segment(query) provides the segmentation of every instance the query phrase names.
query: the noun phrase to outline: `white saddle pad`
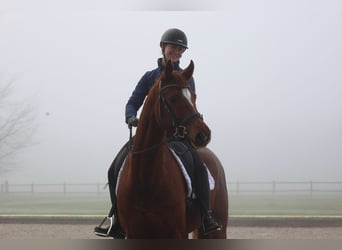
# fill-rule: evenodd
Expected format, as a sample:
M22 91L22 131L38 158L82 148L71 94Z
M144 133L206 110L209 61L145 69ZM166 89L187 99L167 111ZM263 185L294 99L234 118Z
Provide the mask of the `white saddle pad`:
M176 160L178 164L185 179L187 187L187 197L190 198L195 198L195 194L192 193L192 188L190 176L189 176L183 163L176 153L175 153L173 149L169 148ZM206 167L208 174L209 187L211 191L214 190L215 185L215 181L213 177L207 167L206 165ZM118 177L117 183L119 183L121 175L126 159L125 160L119 172ZM118 185L116 185L115 190L115 191L117 195L117 191Z
M186 182L187 188L187 197L195 198L194 193L192 197L191 196L192 192L192 188L190 176L189 176L183 163L176 153L175 153L173 149L169 148L176 160L182 172ZM208 174L209 187L211 191L214 190L215 185L215 181L207 167L206 165L206 167Z

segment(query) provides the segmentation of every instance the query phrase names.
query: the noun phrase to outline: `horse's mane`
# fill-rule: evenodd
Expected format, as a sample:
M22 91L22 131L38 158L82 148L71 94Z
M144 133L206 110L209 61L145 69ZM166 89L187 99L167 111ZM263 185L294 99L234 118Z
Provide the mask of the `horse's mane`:
M173 68L165 68L163 72L160 75L155 81L148 93L144 104L143 107L141 114L143 114L147 112L156 114L160 111L158 110L152 110L155 112L152 112L151 108L153 109L154 108L158 109L160 107L158 106L152 107L153 103L152 103L159 94L160 88L162 83L167 81L168 82L183 84L187 83L186 82L184 78L183 80L182 73L181 75L182 71L177 71L173 70ZM172 70L168 73L167 70L171 70L170 69ZM172 63L171 66L172 67Z

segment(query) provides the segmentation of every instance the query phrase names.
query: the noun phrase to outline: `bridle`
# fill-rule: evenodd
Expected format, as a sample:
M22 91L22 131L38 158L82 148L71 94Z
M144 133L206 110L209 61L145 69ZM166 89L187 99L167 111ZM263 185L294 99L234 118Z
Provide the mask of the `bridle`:
M177 119L169 105L166 101L164 95L163 96L163 91L169 88L186 88L190 90L191 92L190 85L186 84L188 85L181 86L177 84L169 84L162 87L162 81L160 81L159 84L160 107L159 110L159 119L161 122L162 118L162 103L166 110L172 122L172 125L175 129L173 136L177 138L184 139L188 133L187 129L186 124L189 124L198 118L203 119L203 115L196 111L182 120L180 121Z
M162 87L162 81L160 81L159 84L159 94L160 98L159 113L159 120L162 121L162 108L164 108L165 108L172 122L172 125L175 129L173 135L176 138L183 139L187 136L188 132L187 127L184 125L189 124L190 124L197 118L199 118L203 120L203 115L196 111L182 120L180 121L177 119L169 105L166 101L164 95L163 96L163 91L169 88L187 88L191 91L190 85L187 85L181 86L177 84L169 84ZM167 140L151 146L142 150L134 151L132 152L134 155L146 153L147 152L153 150L166 143L167 141ZM131 131L130 132L130 140L132 143L132 138ZM163 103L163 107L162 106Z

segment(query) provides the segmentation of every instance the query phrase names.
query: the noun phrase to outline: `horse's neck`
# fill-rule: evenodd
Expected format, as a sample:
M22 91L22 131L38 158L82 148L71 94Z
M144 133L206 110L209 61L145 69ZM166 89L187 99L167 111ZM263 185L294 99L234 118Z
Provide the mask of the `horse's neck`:
M131 155L130 171L132 180L135 185L141 185L141 188L147 188L152 186L155 181L155 175L161 171L164 171L159 161L163 158L162 154L167 151L162 150L164 149L166 138L164 131L154 123L153 124L152 119L144 120L144 118L140 117L139 123L134 141L133 147L133 151Z
M166 134L164 130L156 123L155 118L153 114L146 112L148 113L142 113L142 115L140 118L139 125L137 129L133 147L133 151L144 151L148 150L165 142L166 138Z
M158 122L159 118L160 119L157 107L159 107L155 101L158 100L159 96L155 85L150 91L150 93L143 107L140 117L139 124L137 128L133 146L133 151L131 161L132 172L134 172L134 178L142 179L146 178L147 179L152 177L151 172L155 173L161 171L163 171L159 163L163 158L162 154L166 153L165 149L166 135L165 131Z

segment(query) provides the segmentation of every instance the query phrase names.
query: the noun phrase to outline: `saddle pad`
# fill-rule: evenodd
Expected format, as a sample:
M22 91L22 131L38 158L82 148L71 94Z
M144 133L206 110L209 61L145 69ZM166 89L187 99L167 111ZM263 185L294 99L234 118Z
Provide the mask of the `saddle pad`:
M176 153L175 153L173 149L169 147L169 148L176 160L182 172L186 182L188 192L187 193L187 197L190 198L196 198L191 196L192 192L192 188L191 179L187 172L183 163ZM207 167L206 165L206 167L208 174L209 187L211 191L214 190L215 185L215 181Z
M175 158L182 172L186 182L187 188L187 197L190 198L195 198L195 194L191 195L192 193L192 188L191 179L186 170L181 160L178 156L174 151L174 150L169 147L169 148L171 152ZM207 167L206 167L208 174L209 187L211 191L214 190L215 185L215 181ZM121 177L121 173L123 169L124 164L126 160L126 157L118 174L117 184L118 183L119 183ZM118 185L116 185L115 190L116 195L117 195L117 191Z

